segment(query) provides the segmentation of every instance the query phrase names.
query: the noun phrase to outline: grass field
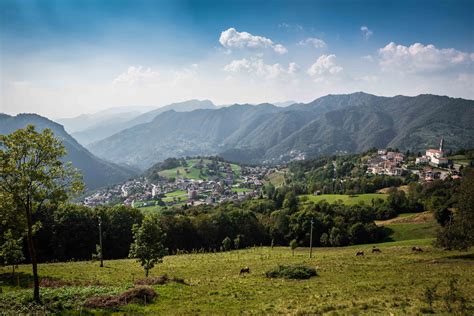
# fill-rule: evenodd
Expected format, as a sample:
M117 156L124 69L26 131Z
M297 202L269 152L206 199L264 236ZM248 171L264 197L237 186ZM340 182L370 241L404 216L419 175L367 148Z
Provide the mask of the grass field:
M266 177L265 181L266 183L270 183L276 187L282 186L285 183L284 172L280 171L279 171L272 173Z
M375 193L373 194L369 194L347 195L332 194L316 195L301 195L300 198L307 199L316 203L320 201L325 200L329 203L333 203L339 200L341 200L344 204L348 205L352 205L357 204L361 201L368 205L371 205L373 199L379 198L382 199L386 199L388 195L386 194L381 194Z
M448 279L455 277L458 281L458 289L467 300L472 312L472 294L474 290L474 252L449 252L432 248L428 239L385 243L378 245L382 250L381 254L370 254L371 245L362 245L340 248L316 248L313 252L313 259L308 258L308 248L297 248L294 257L288 247L261 247L223 253L178 255L165 257L163 263L151 270L151 276L166 275L184 278L189 285L173 283L154 286L160 297L148 305L127 305L120 308L120 313L185 314L238 314L242 313L257 314L315 314L331 312L341 314L417 314L428 307L423 297L425 287L438 284L438 294L443 295L447 290ZM105 261L105 268L99 268L97 262L77 262L41 264L39 270L40 276L86 283L99 281L100 285L43 289L43 299L58 309L66 307L77 312L85 298L92 295L119 293L132 285L134 280L144 275L140 265L132 260ZM1 268L0 273L3 282L0 306L5 311L22 308L30 313L35 305L22 304L31 294L31 289L11 287L5 284L11 269ZM306 280L267 279L264 272L280 264L303 264L316 268L319 276ZM30 266L21 265L19 269L25 287L31 270ZM443 301L439 300L432 305L436 313L448 314ZM250 266L251 274L239 276L240 267ZM424 253L412 253L411 249L413 245L423 246ZM366 257L354 257L357 250L366 250Z

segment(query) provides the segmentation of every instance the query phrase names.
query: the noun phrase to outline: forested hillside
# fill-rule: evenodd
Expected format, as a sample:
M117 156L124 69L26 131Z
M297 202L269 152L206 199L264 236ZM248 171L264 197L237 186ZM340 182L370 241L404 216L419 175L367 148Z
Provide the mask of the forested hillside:
M78 168L81 172L87 189L93 189L126 180L136 174L135 170L128 168L100 159L96 157L83 147L73 138L66 132L62 126L48 119L35 114L22 114L15 116L11 116L4 114L0 114L0 134L9 134L30 124L34 125L38 130L42 130L46 128L51 128L56 137L62 141L67 151L64 161L71 161L74 167Z
M153 121L130 128L89 146L92 152L102 158L142 168L147 168L157 161L171 157L218 154L231 161L250 162L256 163L265 161L274 163L287 161L299 155L310 157L328 154L361 152L374 147L390 147L402 150L421 151L428 147L437 145L442 136L445 141L446 147L450 149L469 148L474 146L474 101L431 95L420 95L416 97L380 97L363 93L355 93L347 95L331 95L320 98L308 104L297 104L284 108L276 107L270 104L253 105L238 105L212 110L200 110L180 113L171 111L160 114Z

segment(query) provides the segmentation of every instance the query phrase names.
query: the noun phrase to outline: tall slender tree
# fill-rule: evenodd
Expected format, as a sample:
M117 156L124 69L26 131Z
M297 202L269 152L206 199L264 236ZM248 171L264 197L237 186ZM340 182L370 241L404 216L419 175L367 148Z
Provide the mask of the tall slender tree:
M80 174L74 169L70 163L65 163L60 159L67 153L61 141L55 138L53 132L48 128L39 133L32 124L25 128L18 130L9 135L0 135L0 195L5 197L9 202L9 207L0 207L1 212L13 212L22 219L23 228L26 233L29 255L31 262L34 281L34 298L35 302L40 302L39 282L34 234L41 226L41 222L34 222L33 215L47 205L54 205L68 200L70 194L82 191L83 185Z

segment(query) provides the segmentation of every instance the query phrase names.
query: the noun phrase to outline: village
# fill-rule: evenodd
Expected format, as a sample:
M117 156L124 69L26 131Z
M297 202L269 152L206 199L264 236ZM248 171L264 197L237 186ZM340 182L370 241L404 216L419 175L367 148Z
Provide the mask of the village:
M402 176L412 173L418 176L420 182L429 182L438 179L444 180L450 177L454 179L460 178L459 173L463 166L462 164L453 162L447 159L443 146L443 140L441 138L439 148L435 149L431 148L427 149L424 155L419 154L414 160L408 158L405 154L385 149L378 149L376 153L367 160L367 173L377 175Z
M265 177L278 170L278 168L265 166L245 167L230 163L205 159L187 161L189 166L160 171L158 177L149 177L143 176L109 187L97 190L83 199L83 205L93 206L111 204L122 204L138 208L155 207L163 208L172 206L208 204L212 205L228 201L237 201L260 196Z

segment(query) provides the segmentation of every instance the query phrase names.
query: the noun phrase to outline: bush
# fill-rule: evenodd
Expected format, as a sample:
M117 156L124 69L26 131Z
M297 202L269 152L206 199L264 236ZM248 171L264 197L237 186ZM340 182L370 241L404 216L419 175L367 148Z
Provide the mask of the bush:
M290 266L279 265L279 266L273 269L266 272L266 277L271 278L275 278L298 279L308 279L312 277L317 275L316 269L309 267L300 265Z

